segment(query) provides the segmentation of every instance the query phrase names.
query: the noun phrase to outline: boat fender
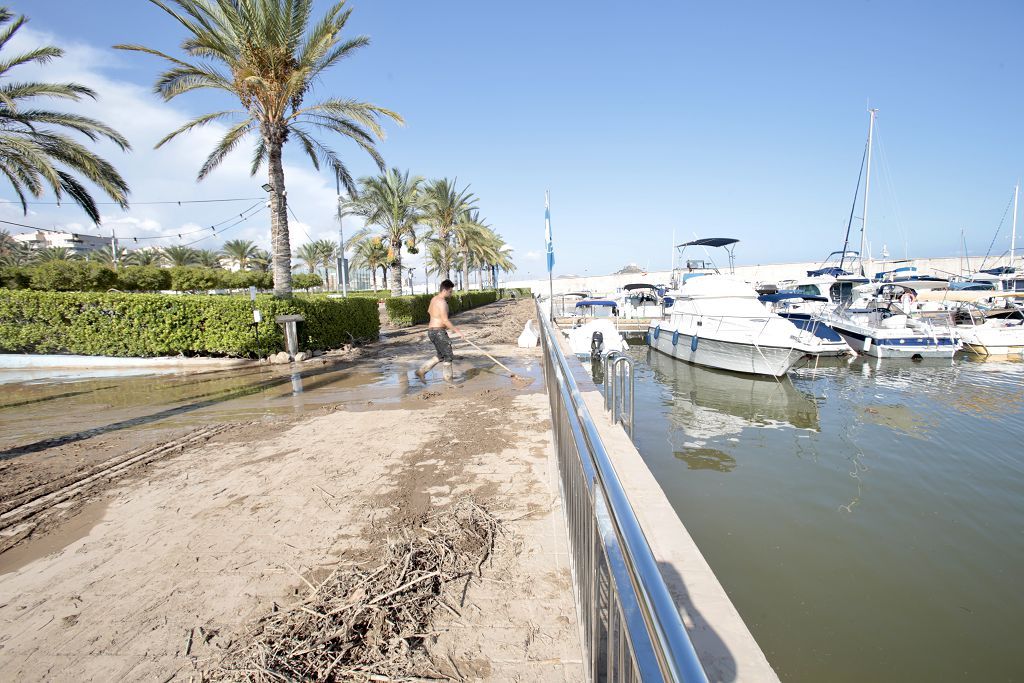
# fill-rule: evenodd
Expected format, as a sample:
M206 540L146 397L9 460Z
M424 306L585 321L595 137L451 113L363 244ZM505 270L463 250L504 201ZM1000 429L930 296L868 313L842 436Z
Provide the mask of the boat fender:
M653 337L656 341L659 338L660 334L660 326L656 326L653 333Z
M690 348L692 352L696 352L698 345L698 339L697 335L693 335L691 338Z
M871 349L872 343L872 338L870 337L866 337L864 341L863 350L865 352L869 351Z
M672 341L673 346L676 346L678 342L679 337L679 333L677 329L676 331L673 332Z

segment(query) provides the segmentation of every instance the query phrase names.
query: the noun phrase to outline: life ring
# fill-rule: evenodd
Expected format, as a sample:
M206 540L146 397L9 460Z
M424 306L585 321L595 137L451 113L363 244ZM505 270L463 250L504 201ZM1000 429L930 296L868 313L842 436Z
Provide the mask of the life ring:
M675 346L677 345L679 337L679 333L677 329L676 331L673 332L672 341L672 345Z

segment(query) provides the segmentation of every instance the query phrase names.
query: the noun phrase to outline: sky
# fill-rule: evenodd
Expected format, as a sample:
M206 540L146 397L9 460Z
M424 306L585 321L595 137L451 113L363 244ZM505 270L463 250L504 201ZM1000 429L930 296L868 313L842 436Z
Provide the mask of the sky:
M407 125L391 125L380 149L388 164L427 177L456 177L479 197L482 215L512 245L520 278L544 276L544 191L550 190L557 275L610 273L632 262L647 270L671 266L671 243L712 236L738 237L737 264L820 260L841 247L866 140L869 105L878 110L867 235L876 258L885 246L891 257L959 255L962 231L969 255L1004 254L1010 245L1009 201L1024 167L1021 140L1024 3L1018 1L666 2L521 2L352 0L351 35L367 34L372 43L319 82L313 96L354 97L399 111ZM135 42L174 52L184 35L170 18L144 0L36 0L9 3L32 20L9 51L46 41L67 49L66 58L20 76L79 81L99 91L100 100L76 107L125 133L135 149L129 154L100 146L130 183L134 202L261 197L263 178L248 176L249 147L235 152L215 174L198 184L195 175L218 135L213 127L154 151L155 142L187 118L231 103L218 94L187 94L167 104L150 91L162 64L156 58L110 49L116 43ZM224 221L254 204L250 202L106 207L101 232L124 238L170 234L160 245L190 240L176 234ZM287 196L297 219L290 232L294 244L337 235L334 183L292 150L286 153ZM0 217L33 225L90 229L76 206L31 205L28 217L16 205L4 204ZM225 232L223 239L247 238L269 247L269 229L265 211ZM375 173L374 164L354 144L333 140L355 175ZM15 199L9 187L0 182L0 198ZM216 248L221 238L210 238L195 247ZM861 210L858 203L853 232L859 235ZM358 229L357 219L347 218L345 231Z

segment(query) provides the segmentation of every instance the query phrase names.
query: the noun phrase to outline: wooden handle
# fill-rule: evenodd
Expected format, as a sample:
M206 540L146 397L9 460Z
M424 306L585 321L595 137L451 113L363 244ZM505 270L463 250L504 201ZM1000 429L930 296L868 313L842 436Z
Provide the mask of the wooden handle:
M515 373L502 363L482 349L474 343L468 339L464 337L462 337L464 341L482 353L498 365L507 371L510 375L515 375Z

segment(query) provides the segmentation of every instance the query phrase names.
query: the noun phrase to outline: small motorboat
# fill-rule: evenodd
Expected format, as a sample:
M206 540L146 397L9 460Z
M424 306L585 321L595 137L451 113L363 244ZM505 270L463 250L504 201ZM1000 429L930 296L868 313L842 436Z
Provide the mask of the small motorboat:
M626 350L627 346L625 339L618 331L612 320L599 318L575 326L566 331L571 350L578 357L600 357L612 352Z

